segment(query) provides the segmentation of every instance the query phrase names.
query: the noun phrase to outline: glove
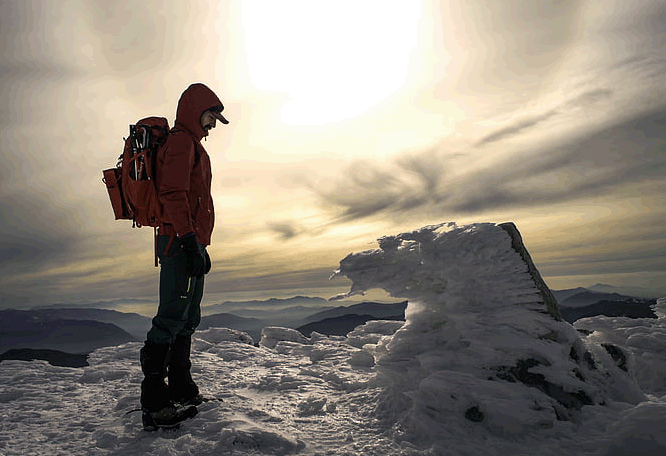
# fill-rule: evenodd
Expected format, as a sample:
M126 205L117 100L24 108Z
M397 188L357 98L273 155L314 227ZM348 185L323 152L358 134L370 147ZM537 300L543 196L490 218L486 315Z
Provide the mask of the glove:
M211 268L211 261L206 249L204 249L205 259L205 265L204 274L208 274L210 272Z
M192 232L185 235L181 236L182 250L185 254L187 258L187 275L190 277L204 277L205 259L198 246L195 234Z

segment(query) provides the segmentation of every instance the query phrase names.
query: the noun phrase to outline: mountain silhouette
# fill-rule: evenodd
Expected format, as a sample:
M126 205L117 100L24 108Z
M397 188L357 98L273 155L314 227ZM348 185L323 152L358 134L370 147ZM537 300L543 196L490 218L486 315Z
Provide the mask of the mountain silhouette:
M306 323L311 323L320 321L326 319L340 317L351 314L362 315L369 315L375 317L370 319L393 319L388 317L393 317L400 316L404 320L404 315L407 304L407 300L399 303L392 303L388 304L372 302L364 302L348 306L341 306L315 313L305 319Z
M50 349L79 354L88 353L101 347L118 345L138 339L116 325L92 320L44 319L30 311L12 310L2 310L0 314L0 352L15 348Z
M83 354L72 354L56 350L44 349L12 349L5 352L0 355L0 362L7 360L21 360L25 361L40 360L44 360L53 366L74 367L76 368L89 366L87 359L87 355Z
M608 301L623 301L636 300L639 299L631 296L622 295L616 292L610 293L595 292L593 291L587 290L585 291L574 294L559 302L561 306L576 307L589 305L603 300Z
M364 324L369 321L380 319L372 315L345 314L341 316L331 318L327 318L320 321L309 323L296 329L308 338L313 331L325 335L333 335L344 336L359 326ZM401 315L385 316L381 318L383 320L404 320L404 313Z
M658 318L651 307L656 304L656 300L647 300L639 301L633 299L629 300L620 300L616 301L602 300L586 306L572 307L560 307L562 317L566 322L573 323L579 319L593 316L602 315L613 317L646 318Z

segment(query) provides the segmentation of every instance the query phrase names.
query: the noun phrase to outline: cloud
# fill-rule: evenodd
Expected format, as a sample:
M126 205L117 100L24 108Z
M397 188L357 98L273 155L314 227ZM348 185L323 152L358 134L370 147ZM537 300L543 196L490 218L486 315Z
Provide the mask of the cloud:
M309 184L309 188L316 193L325 209L341 210L337 223L369 217L383 212L410 211L431 204L438 204L447 199L447 191L443 186L447 172L447 163L457 155L445 157L433 147L419 154L407 155L399 158L390 166L382 166L368 160L358 160L349 165L341 177L333 183L333 188L328 189L320 185Z
M534 127L550 119L559 113L555 110L551 110L544 114L537 116L530 117L514 123L511 125L503 128L486 136L476 143L477 146L499 141L507 137L515 135L524 131L532 127Z
M607 100L611 98L613 94L613 90L597 88L597 89L590 90L579 95L568 101L565 105L570 107L585 106L595 105L599 103Z
M530 150L509 157L500 164L495 164L454 178L441 151L431 150L406 158L397 160L388 166L367 161L354 163L332 187L315 189L323 207L332 209L338 218L337 222L354 220L383 214L403 218L409 213L428 211L440 215L462 213L478 213L491 210L536 207L609 194L626 185L663 179L666 174L666 157L663 152L666 142L666 105L659 110L617 123L546 149ZM609 96L604 90L585 94L573 100L569 104L582 103L592 98Z
M267 225L269 230L279 235L280 239L283 241L287 241L295 237L299 234L300 230L295 223L291 222L268 222Z
M216 277L211 273L206 284L206 293L215 293L222 292L226 293L246 291L253 291L307 288L328 288L340 286L340 282L335 283L329 279L334 269L335 261L332 267L307 269L294 271L235 278Z
M499 208L524 208L578 200L587 197L596 197L612 193L623 186L658 179L666 173L666 157L663 153L666 137L663 132L666 124L666 108L659 111L613 125L546 150L527 152L511 158L499 169L486 169L468 176L461 188L464 192L448 209L458 212L470 213Z
M485 136L474 145L481 146L500 141L506 138L520 134L532 129L537 130L537 126L542 128L544 123L557 117L562 117L570 113L577 108L585 108L597 106L611 98L613 94L612 90L600 88L596 88L585 92L563 103L556 108L549 110L543 114L527 117L516 121L507 126Z
M67 260L77 245L77 235L66 230L67 223L62 224L63 215L43 199L28 192L23 192L18 194L0 194L0 230L3 234L0 240L0 273L4 276L9 273L15 274L22 272L33 271L54 262Z

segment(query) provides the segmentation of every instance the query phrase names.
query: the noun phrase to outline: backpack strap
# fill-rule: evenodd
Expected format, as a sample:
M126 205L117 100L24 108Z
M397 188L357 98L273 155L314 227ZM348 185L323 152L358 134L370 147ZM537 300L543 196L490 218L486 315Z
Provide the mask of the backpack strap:
M196 142L193 137L192 139L194 144L195 156L194 166L196 166L198 162L200 157L200 153L197 146ZM188 136L192 136L192 133L184 129L179 128L175 126L168 132L171 134L177 132L183 132L187 134Z

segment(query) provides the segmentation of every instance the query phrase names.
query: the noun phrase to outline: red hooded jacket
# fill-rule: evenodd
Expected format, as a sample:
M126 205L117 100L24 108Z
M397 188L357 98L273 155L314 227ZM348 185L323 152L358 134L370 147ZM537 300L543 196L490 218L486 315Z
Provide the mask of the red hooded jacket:
M160 228L160 234L181 236L193 231L198 242L209 246L215 218L211 189L212 172L209 156L200 141L208 132L203 129L200 123L200 118L203 112L213 107L222 106L221 102L214 92L203 84L197 83L189 86L182 94L178 104L175 125L167 139L157 158L157 183L159 199L162 205L164 223Z

